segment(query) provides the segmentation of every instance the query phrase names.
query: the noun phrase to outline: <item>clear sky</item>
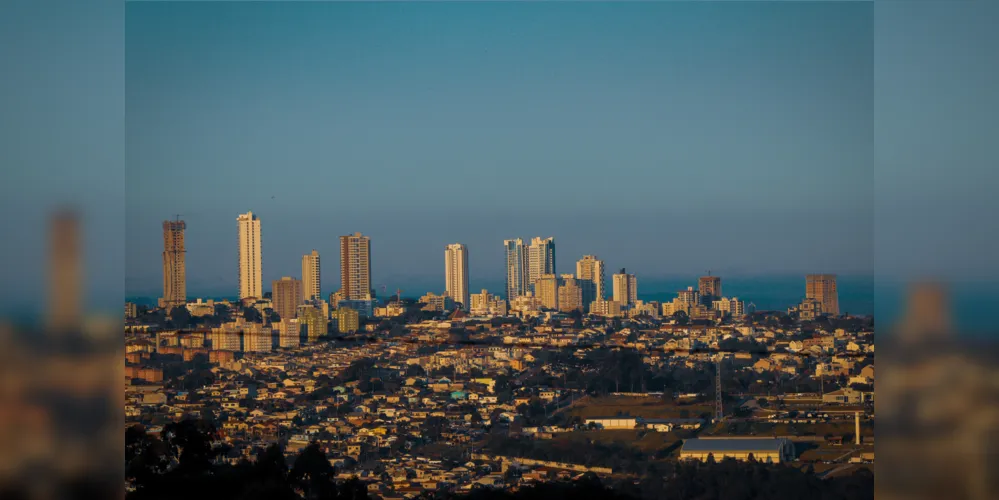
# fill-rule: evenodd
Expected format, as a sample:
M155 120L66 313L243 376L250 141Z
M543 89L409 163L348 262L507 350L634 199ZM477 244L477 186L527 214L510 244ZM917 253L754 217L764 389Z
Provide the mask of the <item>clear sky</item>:
M559 272L571 272L583 253L598 254L611 270L622 267L646 277L713 272L717 274L871 273L873 269L873 8L863 3L541 3L179 3L128 3L126 22L127 291L156 293L161 285L162 221L180 213L187 222L189 292L236 289L236 215L251 209L261 217L264 282L300 272L300 256L316 247L324 258L324 292L332 291L338 282L336 236L359 231L372 236L374 282L394 287L421 277L443 281L443 248L451 242L468 244L472 284L503 280L503 238L555 236Z

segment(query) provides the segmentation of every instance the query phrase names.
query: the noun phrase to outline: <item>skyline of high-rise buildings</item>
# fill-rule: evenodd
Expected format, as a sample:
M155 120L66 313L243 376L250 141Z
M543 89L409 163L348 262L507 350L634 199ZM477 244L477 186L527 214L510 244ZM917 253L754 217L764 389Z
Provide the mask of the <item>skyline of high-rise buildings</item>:
M509 293L504 301L530 295L540 306L565 312L579 308L588 313L593 303L605 299L617 302L625 311L639 304L636 275L623 270L612 276L611 298L604 296L604 262L596 256L587 254L576 262L576 275L551 272L543 274L531 285L531 270L555 270L554 237L533 237L529 246L522 239L504 240ZM370 238L358 232L351 235L341 236L341 284L347 286L331 294L330 305L334 308L343 301L370 301L375 297L371 282ZM271 293L264 293L261 286L255 283L261 276L260 218L251 211L238 217L240 266L240 300L250 297L277 301L278 287L284 292L279 280L272 281ZM164 222L164 296L169 297L186 288L185 264L183 255L186 251L184 233L187 224L179 219ZM445 245L445 296L467 310L471 309L470 281L467 245L459 243ZM806 274L806 297L803 303L815 302L815 312L833 315L839 314L836 274ZM694 312L695 305L711 309L723 302L721 278L710 274L697 278L698 289L681 290L674 301ZM320 255L317 249L301 258L302 278L295 281L299 284L298 297L291 302L297 307L317 300L322 304ZM173 298L172 303L182 305L186 303L186 292L183 298ZM282 308L285 315L291 314L292 308ZM161 307L167 305L165 298L160 298ZM544 279L543 290L536 287ZM179 270L180 279L170 279L177 274Z
M351 235L340 236L340 261L341 285L340 292L346 300L369 300L372 294L371 281L370 238L358 232Z
M171 307L186 304L187 300L186 288L185 243L184 234L185 236L186 223L179 219L172 221L164 221L162 225L164 246L162 255L163 261L163 293L161 299L161 307Z
M445 293L454 301L460 303L462 308L466 310L470 308L468 267L468 251L466 245L459 243L446 245L445 252Z
M303 255L302 260L302 272L301 277L303 293L303 300L309 301L316 300L321 300L322 295L321 286L321 273L320 256L317 250L313 249L311 253Z
M239 215L237 219L238 233L239 265L239 299L253 298L263 298L262 281L262 269L260 219L250 210L245 214Z

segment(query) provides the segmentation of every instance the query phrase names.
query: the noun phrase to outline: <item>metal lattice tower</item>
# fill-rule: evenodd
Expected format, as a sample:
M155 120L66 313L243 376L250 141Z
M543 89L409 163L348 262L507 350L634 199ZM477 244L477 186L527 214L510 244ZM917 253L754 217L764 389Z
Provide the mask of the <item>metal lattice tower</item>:
M724 417L722 397L721 372L721 363L723 358L721 354L719 354L716 359L716 385L715 389L716 395L716 420L721 421Z

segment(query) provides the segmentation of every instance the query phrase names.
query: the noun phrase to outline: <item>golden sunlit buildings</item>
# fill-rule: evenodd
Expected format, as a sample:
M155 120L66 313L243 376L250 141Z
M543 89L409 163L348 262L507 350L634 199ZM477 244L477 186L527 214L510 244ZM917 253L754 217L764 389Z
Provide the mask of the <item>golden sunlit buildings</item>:
M547 238L535 237L528 248L528 281L532 291L534 285L543 275L556 273L555 256L555 249L554 238L550 237Z
M254 298L261 298L263 294L262 285L261 250L260 219L251 211L237 217L239 253L239 299Z
M309 341L314 341L319 337L327 333L327 319L321 310L309 305L299 306L298 315L300 323L305 326L307 337Z
M341 292L346 300L371 300L371 294L370 238L358 232L352 235L340 236L340 254Z
M467 310L470 308L470 304L468 282L468 252L467 248L464 244L457 243L447 245L445 252L445 268L446 294L454 301L461 304L462 309Z
M359 328L359 315L357 311L349 308L340 308L333 313L333 318L336 324L337 331L341 333L351 333L356 332Z
M557 306L558 310L562 312L569 312L575 310L584 311L583 292L584 287L580 284L585 283L591 286L591 282L576 279L571 273L562 275L558 289Z
M536 295L540 303L541 307L554 310L559 308L558 298L559 278L554 274L542 274L535 283Z
M303 255L302 260L302 277L303 299L307 301L321 300L320 255L314 248L311 253Z
M278 314L281 319L291 319L297 317L298 306L302 304L302 281L290 277L283 277L279 280L272 281L272 299L274 311Z
M163 261L163 295L159 302L160 307L174 307L186 304L186 292L185 245L184 236L186 225L184 221L177 220L175 221L164 221L162 225L163 229L164 250L162 255Z
M487 290L483 289L480 294L472 294L470 300L471 302L470 311L473 316L506 316L508 312L508 307L506 302L503 298L489 294Z
M821 313L834 316L839 315L839 310L836 274L812 274L806 276L806 298L818 301L821 305Z
M576 269L576 278L579 280L583 295L583 302L587 308L589 304L598 299L602 299L605 297L604 288L605 270L604 272L604 263L595 256L591 255L584 255L582 259L577 262Z
M627 274L623 267L618 274L613 275L613 300L623 305L633 305L637 300L637 277L633 274Z

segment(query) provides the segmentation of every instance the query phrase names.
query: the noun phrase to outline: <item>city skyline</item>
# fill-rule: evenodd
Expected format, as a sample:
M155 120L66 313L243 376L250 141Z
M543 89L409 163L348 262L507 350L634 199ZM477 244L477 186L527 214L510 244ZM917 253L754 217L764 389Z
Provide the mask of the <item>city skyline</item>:
M603 299L595 292L603 284L604 262L594 255L586 254L574 264L576 273L545 273L535 282L545 284L543 289L536 287L533 294L540 303L552 309L571 310L578 304L585 313L593 301ZM341 274L341 288L333 291L349 290L341 294L342 300L365 300L370 297L361 288L374 292L377 286L385 291L386 285L371 282L370 237L356 232L340 237L341 267L352 269L349 275ZM521 239L503 241L505 249L516 249L518 267L515 271L522 273L525 285L530 285L529 269L550 271L555 262L554 237L533 237L529 246ZM467 245L456 243L445 246L444 296L466 296L466 310L470 308ZM623 269L611 277L612 297L606 298L628 308L640 301L670 302L675 291L683 302L684 287L666 291L659 289L652 293L638 294L636 275ZM253 264L246 269L248 274L258 274L262 265L260 231L260 218L252 211L237 217L241 282L245 260ZM830 312L839 313L836 274L806 274L803 298L819 299ZM276 300L278 284L293 278L297 287L295 307L308 300L306 285L310 278L315 281L309 287L318 286L320 279L319 252L315 249L301 257L302 273L299 278L285 277L274 281L269 294ZM695 278L696 288L688 285L686 290L695 290L698 303L711 307L713 299L728 299L721 296L721 277L712 275ZM164 221L164 247L177 244L173 228L187 225L178 220L174 222ZM784 297L780 306L794 307L798 298ZM431 286L424 290L433 294L436 288ZM260 295L265 297L268 292L261 290ZM510 263L509 251L505 265ZM817 286L820 281L829 285ZM164 251L164 265L168 255ZM380 298L388 299L384 293Z
M709 5L459 5L300 5L293 9L256 5L145 6L129 10L128 96L130 169L126 286L131 294L150 287L148 221L181 212L187 221L189 290L220 289L235 278L221 274L225 235L219 214L251 207L267 219L265 282L298 272L297 261L305 250L334 251L336 235L360 229L376 240L372 284L399 284L437 277L440 245L460 240L476 255L468 268L472 281L503 279L502 254L495 235L553 235L563 256L553 274L574 272L566 265L587 254L601 255L611 268L626 267L643 276L704 273L783 275L822 271L858 275L873 273L870 159L870 52L858 37L871 29L855 7L811 6L718 9ZM698 22L710 18L721 35L705 41ZM205 31L198 20L232 17L240 20ZM599 43L590 36L593 26L603 26L614 35ZM425 221L448 220L447 224L402 222L417 210ZM802 128L803 109L824 117ZM336 270L326 265L322 281L336 283ZM238 165L242 174L234 178L216 173ZM717 201L695 212L706 192ZM689 244L675 245L676 237L697 234ZM559 25L564 37L550 38L550 26ZM233 40L254 40L236 52Z

